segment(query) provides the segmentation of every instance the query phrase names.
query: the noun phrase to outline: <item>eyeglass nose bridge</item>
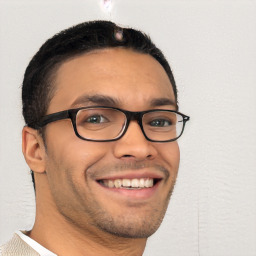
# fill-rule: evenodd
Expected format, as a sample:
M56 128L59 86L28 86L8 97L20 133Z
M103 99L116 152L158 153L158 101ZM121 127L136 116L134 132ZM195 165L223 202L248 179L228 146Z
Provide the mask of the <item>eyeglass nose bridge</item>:
M122 134L119 138L123 137L127 131L129 127L131 121L137 121L138 124L145 138L148 140L148 137L147 137L143 128L142 120L144 113L145 112L135 112L127 111L123 111L126 116L126 122L125 127Z

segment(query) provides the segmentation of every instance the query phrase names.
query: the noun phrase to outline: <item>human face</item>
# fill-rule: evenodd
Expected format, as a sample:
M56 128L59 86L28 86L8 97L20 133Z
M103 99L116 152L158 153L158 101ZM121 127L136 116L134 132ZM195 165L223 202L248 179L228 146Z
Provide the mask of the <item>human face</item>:
M75 135L70 120L66 119L48 124L46 128L45 139L47 148L46 155L46 172L53 200L58 212L80 229L103 232L123 237L136 238L146 238L155 232L163 219L176 178L179 164L179 148L177 142L161 143L151 142L146 139L136 121L131 121L128 130L122 138L116 141L108 142L93 142L81 140ZM85 54L67 61L61 65L57 73L55 84L56 88L55 94L50 103L47 114L73 108L98 105L116 107L131 111L142 111L152 109L175 109L175 99L172 87L167 75L161 65L149 55L138 53L127 49L118 48L101 50ZM128 189L124 188L111 188L111 182L117 183L124 180L134 184L141 180L145 183L149 183L149 187ZM154 185L150 184L154 180Z

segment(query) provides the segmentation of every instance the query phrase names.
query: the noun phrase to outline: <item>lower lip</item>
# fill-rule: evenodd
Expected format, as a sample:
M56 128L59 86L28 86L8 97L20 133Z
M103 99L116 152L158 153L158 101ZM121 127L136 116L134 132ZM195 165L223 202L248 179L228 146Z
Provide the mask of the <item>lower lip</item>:
M104 189L105 193L114 193L121 196L126 197L133 199L148 199L150 198L156 193L161 181L158 181L154 186L150 188L134 189L115 188L110 188L103 185L97 182L98 183L100 187Z

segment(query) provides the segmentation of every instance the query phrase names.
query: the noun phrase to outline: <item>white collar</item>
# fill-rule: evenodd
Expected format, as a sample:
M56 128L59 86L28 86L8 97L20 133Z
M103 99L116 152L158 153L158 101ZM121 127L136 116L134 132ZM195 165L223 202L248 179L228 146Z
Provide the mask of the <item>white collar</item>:
M34 240L30 238L30 237L26 235L23 232L19 231L14 232L26 243L31 247L38 253L41 255L39 256L57 256L57 255L51 252Z

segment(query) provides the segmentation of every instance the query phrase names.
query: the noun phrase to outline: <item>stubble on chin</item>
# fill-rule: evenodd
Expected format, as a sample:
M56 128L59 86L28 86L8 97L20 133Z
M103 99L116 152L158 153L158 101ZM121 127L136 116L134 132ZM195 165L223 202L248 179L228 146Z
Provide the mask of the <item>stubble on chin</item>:
M63 201L59 209L62 215L70 222L78 228L86 232L90 231L89 225L104 232L118 237L127 238L148 238L157 230L162 222L167 209L172 192L173 191L176 179L176 174L169 171L164 167L156 164L138 163L127 163L129 164L113 165L106 165L102 168L93 167L88 169L85 174L87 179L91 179L96 180L103 172L107 174L116 173L126 170L135 170L146 168L154 168L163 174L165 186L169 185L169 189L166 193L166 197L162 200L146 206L144 210L143 210L141 205L136 206L133 202L127 203L127 212L123 214L119 214L109 211L98 201L94 197L93 191L88 191L89 194L81 196L75 185L73 188L79 199L81 205L79 211L70 208ZM109 201L106 197L106 203Z
M175 174L170 183L169 188L167 195L164 200L156 202L146 207L149 210L140 212L143 207L139 203L136 209L136 204L132 202L127 202L127 208L131 207L133 211L120 215L115 215L108 212L103 209L98 203L99 202L94 202L94 205L88 209L92 218L91 224L103 231L118 237L127 238L148 238L157 231L162 222L164 217L175 185L176 180L176 176ZM161 171L166 173L165 174L166 179L165 182L166 184L169 178L170 178L170 174L165 168L161 167ZM129 164L118 169L119 170L124 170L126 167L130 169L131 167ZM154 166L154 168L159 168L159 166ZM117 167L114 168L116 172Z

